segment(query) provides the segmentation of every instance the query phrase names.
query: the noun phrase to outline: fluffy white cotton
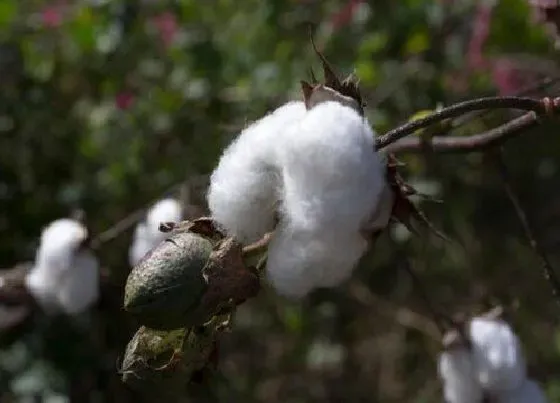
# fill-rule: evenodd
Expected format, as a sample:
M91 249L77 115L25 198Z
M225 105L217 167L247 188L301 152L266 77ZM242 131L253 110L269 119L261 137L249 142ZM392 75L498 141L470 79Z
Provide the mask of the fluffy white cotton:
M50 224L43 230L34 265L26 277L25 282L30 292L46 312L51 313L63 312L69 314L80 313L97 301L99 290L99 266L97 260L89 251L83 250L80 246L89 234L81 222L69 219L59 219Z
M517 388L513 390L503 392L496 396L496 403L547 403L547 398L540 386L535 382L529 379L525 379L523 383Z
M288 223L282 223L275 231L268 249L266 273L269 281L278 293L288 297L302 297L317 287L330 287L338 285L350 276L354 267L368 247L367 242L359 233L338 235L335 231L316 233L292 226Z
M325 102L314 107L297 123L291 126L281 142L280 161L282 167L284 188L284 212L295 225L313 231L325 231L332 228L342 231L357 231L365 226L369 218L374 214L379 199L386 185L385 166L378 154L374 152L374 134L367 120L351 108L335 102Z
M41 236L40 245L36 255L36 260L35 264L42 267L57 267L64 268L69 266L76 250L83 241L87 238L88 234L87 230L79 221L64 218L53 221L43 231Z
M307 111L302 101L287 104L245 129L232 145L227 148L211 177L208 200L212 216L241 241L247 243L254 242L273 229L278 212L280 221L269 246L266 272L270 282L279 293L293 297L302 297L315 288L335 286L346 280L368 247L368 243L362 234L364 230L380 229L386 226L391 213L392 195L386 183L386 165L374 150L374 134L367 120L354 109L336 102L325 101Z
M169 198L158 201L150 208L144 222L140 222L135 229L133 237L133 241L129 251L129 262L131 266L135 266L148 252L164 240L167 235L159 230L159 227L162 222L177 222L182 220L182 207L179 201L173 198Z
M469 325L469 333L472 344L472 354L477 373L478 379L482 387L492 393L504 390L515 389L526 378L526 365L520 342L509 325L503 321L477 317L472 319Z
M278 207L278 201L281 197L281 183L278 162L276 157L281 138L288 127L302 118L307 113L303 102L290 102L244 129L234 142L224 152L217 167L212 174L207 199L212 216L243 243L254 242L273 229L275 212Z
M464 347L457 347L444 352L439 356L438 369L439 375L443 383L444 400L448 403L482 403L483 391L478 381L470 352Z
M73 265L64 278L58 294L59 303L65 313L70 315L79 313L86 310L97 301L99 294L99 263L95 256L88 250L84 250L77 253L73 261Z
M385 227L389 218L393 196L387 190L384 163L374 151L374 135L367 121L353 109L335 102L325 102L314 107L299 121L288 128L280 143L277 157L282 170L283 193L281 213L282 227L277 230L269 247L267 267L268 278L275 289L285 296L300 297L317 287L332 287L340 284L347 279L368 247L368 243L362 234L362 230ZM383 205L379 206L383 194Z

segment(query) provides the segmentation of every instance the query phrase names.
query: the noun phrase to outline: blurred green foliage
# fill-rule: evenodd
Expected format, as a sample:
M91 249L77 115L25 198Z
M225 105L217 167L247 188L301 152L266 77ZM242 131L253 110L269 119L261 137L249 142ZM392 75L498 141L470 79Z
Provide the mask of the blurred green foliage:
M250 121L298 94L299 80L308 78L309 66L319 67L307 37L311 25L317 42L341 73L357 72L373 125L380 133L407 121L415 113L453 102L509 89L520 90L523 83L560 74L554 44L542 27L533 22L527 0L501 0L495 7L481 51L488 63L476 70L469 62L473 32L480 2L470 1L245 0L171 1L81 0L35 1L1 0L0 11L0 263L4 268L33 257L41 228L51 220L83 207L93 233L99 233L175 184L211 171L224 146ZM405 155L403 174L420 189L444 200L444 204L421 203L431 219L459 243L450 245L429 237L412 237L399 227L382 237L349 284L338 289L316 293L301 304L282 300L267 289L239 310L232 333L222 341L219 372L180 401L220 402L441 402L435 364L439 341L430 311L403 267L405 258L416 270L433 305L448 314L462 310L477 311L499 302L512 310L511 320L522 337L529 357L530 373L546 387L553 402L560 402L559 308L554 301L489 159L479 153L470 155ZM112 285L94 313L76 321L35 317L3 336L0 354L0 401L5 402L125 402L140 399L121 385L115 367L136 327L119 310L127 264L130 231L103 245L98 254ZM507 143L506 156L524 202L538 225L539 237L557 264L560 218L558 185L560 149L557 124L550 124ZM495 125L512 114L499 113L479 117L453 132L470 135ZM495 71L498 61L508 60L509 70ZM554 94L554 86L533 95ZM204 193L192 196L200 202Z

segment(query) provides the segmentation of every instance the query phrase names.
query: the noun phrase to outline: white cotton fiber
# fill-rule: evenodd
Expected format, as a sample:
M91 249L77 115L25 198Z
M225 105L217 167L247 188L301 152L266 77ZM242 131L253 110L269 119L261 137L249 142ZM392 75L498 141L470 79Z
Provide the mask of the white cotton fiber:
M497 395L495 399L496 403L547 403L547 398L540 386L535 382L529 379L525 379L519 387L510 391L505 391Z
M159 230L160 224L164 222L178 222L182 220L183 213L181 203L177 200L172 198L168 198L159 201L150 208L147 214L145 221L138 224L133 235L133 241L129 251L129 262L131 266L135 266L148 252L163 241L167 235Z
M87 230L82 223L75 220L63 218L54 221L44 228L41 236L40 245L36 255L36 265L44 267L55 267L64 268L69 266L75 252L81 243L87 238L88 234Z
M334 287L346 280L368 247L368 243L362 234L362 230L383 228L389 219L393 195L387 191L384 163L374 151L374 135L367 121L353 109L335 102L325 102L314 107L298 122L290 126L281 140L278 152L278 160L282 169L283 193L281 211L282 227L277 230L269 247L267 274L271 283L278 292L286 296L301 297L316 287ZM383 206L379 205L383 193Z
M70 314L78 313L86 309L97 301L99 290L99 266L95 257L88 251L82 249L81 244L87 239L88 233L84 225L77 221L69 219L59 219L50 224L43 230L34 265L26 277L25 282L30 292L47 313L65 312Z
M212 174L207 198L212 217L222 224L228 231L242 242L252 243L274 228L274 216L280 197L281 185L276 155L280 140L287 128L305 115L306 111L303 102L290 102L247 127L224 152L217 167Z
M339 234L335 231L326 231L322 233L316 233L292 226L288 223L282 223L275 231L268 249L268 253L266 271L268 280L278 293L288 297L298 298L304 296L312 290L319 287L334 287L349 278L356 264L367 249L367 242L359 233L349 234Z
M87 309L96 302L99 296L99 263L96 257L88 250L84 250L77 253L75 257L71 268L64 277L60 286L58 294L58 301L64 312L69 315L77 314Z
M143 221L137 224L134 232L133 237L132 243L130 247L129 254L129 262L130 266L134 266L145 256L147 252L151 250L153 246L153 243L149 234L147 225Z
M476 376L471 354L465 347L457 347L444 352L440 354L438 365L438 372L443 384L444 399L446 403L482 403L483 391Z
M339 231L357 231L365 226L368 220L375 212L379 198L386 185L385 167L378 154L374 152L374 134L367 120L351 108L335 102L325 102L314 107L296 124L291 126L282 139L280 153L284 187L284 212L295 225L314 232L331 230L335 228Z
M508 324L501 320L488 319L480 317L472 318L469 327L469 333L472 344L472 355L479 382L484 389L492 393L504 390L515 389L526 378L526 365L519 339Z

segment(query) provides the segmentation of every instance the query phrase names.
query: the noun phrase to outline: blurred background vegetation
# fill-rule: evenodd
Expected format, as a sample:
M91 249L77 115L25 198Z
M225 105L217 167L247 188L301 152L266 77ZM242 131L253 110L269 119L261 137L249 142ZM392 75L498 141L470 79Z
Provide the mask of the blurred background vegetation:
M419 111L483 95L516 93L544 79L560 77L554 26L543 24L542 17L554 18L554 12L544 13L547 1L511 0L399 0L202 0L116 0L0 1L0 265L7 268L33 258L42 226L81 207L95 235L165 193L174 183L191 183L189 203L204 207L204 182L191 180L211 172L224 146L249 122L287 100L299 97L299 80L308 78L309 66L319 66L309 44L308 31L312 25L317 42L341 74L355 71L360 78L370 122L381 133L402 123ZM285 301L268 289L239 309L233 331L221 341L219 372L180 401L205 402L442 402L435 366L440 341L431 310L402 265L414 267L433 306L444 313L477 312L497 303L505 305L528 353L529 373L543 385L553 402L560 402L560 310L524 237L495 169L482 152L466 155L401 155L403 175L414 185L444 202L421 202L431 220L462 245L448 245L432 237L415 237L398 227L385 234L346 286L316 293L301 303ZM140 399L119 382L117 363L136 325L120 311L122 287L129 270L127 256L131 230L104 244L99 251L106 287L95 311L76 321L35 314L0 335L0 402L131 402ZM522 199L537 224L538 236L555 263L560 256L559 125L551 123L507 143L505 156ZM456 135L475 134L513 116L502 112L475 117L452 132ZM556 94L558 87L552 84L530 95Z

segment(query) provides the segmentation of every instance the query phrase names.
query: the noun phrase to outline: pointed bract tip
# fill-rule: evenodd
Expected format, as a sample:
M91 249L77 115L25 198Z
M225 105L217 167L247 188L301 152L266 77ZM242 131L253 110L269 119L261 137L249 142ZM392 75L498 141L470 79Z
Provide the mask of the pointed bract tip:
M325 57L321 51L319 51L314 41L313 35L310 33L310 40L314 51L320 59L322 63L325 83L325 85L338 91L341 87L341 83L334 71Z
M310 67L309 70L311 81L313 85L318 84L318 81L315 75L312 67Z

